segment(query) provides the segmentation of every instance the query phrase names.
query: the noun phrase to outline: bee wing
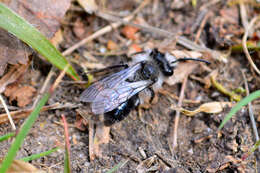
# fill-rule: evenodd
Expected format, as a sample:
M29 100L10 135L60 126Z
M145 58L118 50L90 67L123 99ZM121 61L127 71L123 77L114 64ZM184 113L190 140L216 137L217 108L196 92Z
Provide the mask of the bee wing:
M141 63L137 63L137 64L113 74L102 79L94 83L90 86L82 93L80 97L80 101L85 102L93 102L98 94L104 90L111 89L115 87L117 85L123 82L128 78L134 74L135 72L141 68Z
M125 82L127 81L122 82L118 85L116 87L103 90L98 94L92 103L91 107L94 114L100 114L108 112L114 109L127 100L147 87L152 84L152 81L148 80L142 80L144 81L130 82Z

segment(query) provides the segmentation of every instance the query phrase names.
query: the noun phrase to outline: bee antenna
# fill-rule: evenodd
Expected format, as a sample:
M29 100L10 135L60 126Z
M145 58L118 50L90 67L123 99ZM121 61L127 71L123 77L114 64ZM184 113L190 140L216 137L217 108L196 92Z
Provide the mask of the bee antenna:
M209 65L210 64L211 64L209 61L201 59L189 58L180 58L176 60L171 62L171 64L173 64L180 61L185 61L190 60L203 62Z

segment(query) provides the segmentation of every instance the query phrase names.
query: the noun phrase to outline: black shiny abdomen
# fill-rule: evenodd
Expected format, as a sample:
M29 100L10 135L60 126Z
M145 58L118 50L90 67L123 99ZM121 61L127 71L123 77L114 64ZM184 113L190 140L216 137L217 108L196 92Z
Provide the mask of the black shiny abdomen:
M160 52L156 49L154 49L151 53L152 58L154 59L159 66L160 70L162 71L163 75L168 76L172 76L173 74L173 69L170 65L166 58L165 59L165 54L164 54Z
M104 124L107 126L109 126L124 119L126 117L127 117L131 110L132 110L137 107L139 103L139 99L138 94L136 94L116 108L115 109L104 114Z

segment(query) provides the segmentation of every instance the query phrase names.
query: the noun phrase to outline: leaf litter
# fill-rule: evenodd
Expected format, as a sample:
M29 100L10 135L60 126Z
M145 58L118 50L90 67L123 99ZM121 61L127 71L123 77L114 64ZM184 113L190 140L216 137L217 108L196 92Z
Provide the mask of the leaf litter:
M6 5L7 5L13 10L17 13L24 18L38 29L48 38L52 38L59 28L62 18L70 5L70 0L56 1L47 0L45 1L29 0L31 1L17 0L13 0L9 1L6 1ZM32 50L22 42L12 35L0 28L0 76L2 76L8 64L26 64L28 60L28 56L32 54Z
M132 20L127 26L110 28L108 19L98 13L105 7L107 13L121 19L129 14L140 4L136 2L118 1L111 3L104 1L93 4L94 1L78 1L93 5L90 9L82 8L76 3L72 3L69 11L62 7L63 15L67 11L67 16L61 15L57 17L58 23L53 25L59 29L58 25L64 18L69 24L63 23L61 36L62 34L63 40L59 46L62 50L70 48L68 52L78 64L86 64L91 69L99 69L108 65L119 64L122 60L129 61L122 56L114 56L120 51L128 52L132 46L134 51L157 47L166 39L174 40L160 48L172 53L177 52L176 56L200 57L211 62L210 67L205 67L200 63L193 63L189 62L181 63L175 70L175 75L164 84L163 90L168 91L157 93L159 101L148 109L142 109L142 118L141 122L137 111L133 111L125 120L108 128L99 123L101 117L92 117L90 112L86 113L92 119L87 119L85 124L88 130L84 132L74 128L68 128L77 142L71 146L72 170L76 172L91 172L95 170L106 171L126 159L128 160L123 167L118 170L122 172L137 171L141 172L152 171L166 171L188 172L204 171L213 172L219 171L226 172L233 170L248 172L255 170L253 162L243 163L239 161L243 149L253 144L253 136L250 132L250 126L243 109L226 125L221 133L216 133L217 128L232 104L229 97L214 88L210 79L211 74L217 73L215 80L231 93L235 88L241 86L241 75L238 69L244 68L248 77L250 92L259 89L259 80L254 75L242 53L228 54L222 50L226 51L233 45L239 44L244 31L239 22L238 10L235 6L231 6L219 1L200 1L195 9L188 1L182 2L178 1L150 1L138 14L141 22L134 26ZM63 133L62 127L52 122L59 121L61 113L65 115L69 122L76 122L76 109L64 109L58 110L52 110L42 114L31 133L34 138L29 138L27 143L22 147L28 151L35 150L39 151L56 143L62 143L64 139L59 135ZM178 149L171 151L169 144L175 114L173 109L179 100L180 84L187 75L193 77L188 77L182 107L188 113L195 117L180 116L178 128ZM83 89L76 84L69 85L65 83L59 86L50 100L49 104L58 103L78 103L78 97ZM54 13L38 12L32 3L22 4L28 11L32 11L41 21L46 19L44 26ZM52 166L63 160L62 154L54 154L44 160L35 160L35 164ZM202 20L196 24L194 22L205 8L213 13L205 19L205 26L202 25ZM124 35L121 31L126 27L135 27L140 29L130 36ZM164 31L181 35L180 39L162 37ZM198 40L200 47L189 42L182 37L181 33L185 31L185 36L191 40ZM51 168L54 172L61 172L63 165L58 165ZM8 142L1 146L0 154L4 154L8 146ZM72 29L75 21L79 21L79 30ZM45 128L37 130L40 122L46 122ZM177 44L181 43L187 48L193 50L189 52ZM109 55L113 49L112 56L102 57L100 53ZM25 156L28 154L22 150L18 156ZM80 109L89 110L89 106L85 105ZM42 79L35 83L42 83L45 76L41 75ZM250 18L255 14L251 10L249 14ZM83 43L73 45L83 39ZM52 11L62 6L57 5ZM85 14L84 9L88 12L93 14ZM88 28L86 35L84 27ZM153 30L158 27L163 30ZM84 22L88 18L90 23ZM143 150L140 155L140 146ZM200 39L195 39L198 34ZM43 4L42 8L48 8ZM42 26L36 23L36 27ZM110 42L116 43L116 47ZM253 56L259 56L256 52ZM17 124L23 122L18 120Z

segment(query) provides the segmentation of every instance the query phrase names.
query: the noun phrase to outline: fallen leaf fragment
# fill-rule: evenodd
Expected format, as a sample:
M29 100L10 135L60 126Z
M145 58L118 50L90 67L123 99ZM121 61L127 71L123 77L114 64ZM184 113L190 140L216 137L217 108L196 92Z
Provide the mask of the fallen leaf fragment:
M2 76L7 66L7 64L26 64L28 60L28 55L30 52L30 50L24 43L17 39L17 38L6 31L0 28L0 76Z
M61 29L59 29L54 35L51 40L50 40L53 45L57 48L59 44L63 41L63 35Z
M21 66L16 65L11 68L0 80L0 93L4 92L6 88L6 86L17 81L26 71L30 63L25 64L27 65L19 65Z
M98 9L98 7L96 3L95 4L95 0L77 0L78 2L84 9L87 13L92 14L92 13L97 11Z
M21 172L26 173L45 173L45 171L41 170L38 169L31 164L20 160L14 160L8 170L7 173L23 173ZM2 159L0 159L0 164L2 163Z
M104 126L103 124L101 125L97 125L96 130L95 138L98 139L94 141L98 143L95 143L99 145L102 144L107 144L109 142L110 138L109 134L110 132L110 127L108 126Z
M142 50L142 48L137 44L132 44L130 47L130 48L129 52L134 53L141 52Z
M7 6L9 7L16 12L30 23L39 29L41 33L43 33L46 37L50 39L56 32L60 27L60 22L63 17L69 8L71 3L71 0L57 0L59 1L47 0L42 1L36 0L25 1L23 0L9 0L11 1L6 1Z
M208 103L202 104L200 107L192 111L181 108L180 111L184 114L188 116L193 116L198 113L202 112L209 113L219 113L223 111L223 108L227 107L231 107L233 104L230 102L210 102Z
M5 92L5 96L9 97L9 101L10 103L15 100L17 101L17 105L20 107L24 107L32 102L32 98L35 94L36 93L36 89L30 86L21 86L21 87L17 85L11 85L7 87Z
M118 48L118 46L114 41L110 40L107 42L107 48L110 50L117 50Z
M82 39L84 36L86 32L84 24L82 20L78 19L74 22L73 29L73 31L76 37Z
M167 78L165 82L169 85L172 86L176 84L177 83L181 83L185 77L186 76L192 73L195 68L200 64L197 63L179 63L179 64L174 70L174 75L173 75L168 78Z
M76 119L75 123L74 123L76 128L82 131L85 131L86 129L87 124L88 126L88 122L78 114L76 115Z
M190 57L195 58L200 58L202 57L202 53L201 53L197 51L190 51L178 50L174 50L170 52L171 54L178 58Z
M122 30L122 34L127 38L133 40L135 40L137 38L135 34L136 34L136 33L139 29L135 27L131 26L125 26Z
M174 75L170 76L172 77L167 78L165 82L169 85L171 86L176 84L182 82L185 77L193 72L195 68L199 66L199 63L197 63L188 61L186 62L180 62L174 69ZM188 57L195 58L199 58L203 55L201 53L194 51L185 51L175 50L170 52L174 57L181 58ZM171 60L174 61L174 60L175 59Z
M5 91L4 94L6 97L9 97L20 87L16 84L12 84L7 86Z
M90 149L93 151L94 156L101 158L102 158L102 155L103 151L101 146L103 145L101 144L107 144L109 142L110 136L109 137L110 131L110 127L108 126L104 126L104 124L98 124L95 130L95 133L92 147L94 148Z
M39 29L41 33L43 33L46 37L51 38L58 29L59 29L61 20L70 6L71 0L58 0L60 1L46 0L42 1L34 0L27 1L21 0L9 0L7 1L0 1L6 4L6 5L17 13L27 21ZM2 29L0 29L0 76L2 76L8 64L26 64L28 60L28 56L32 53L31 49L21 41L14 36L10 34Z

